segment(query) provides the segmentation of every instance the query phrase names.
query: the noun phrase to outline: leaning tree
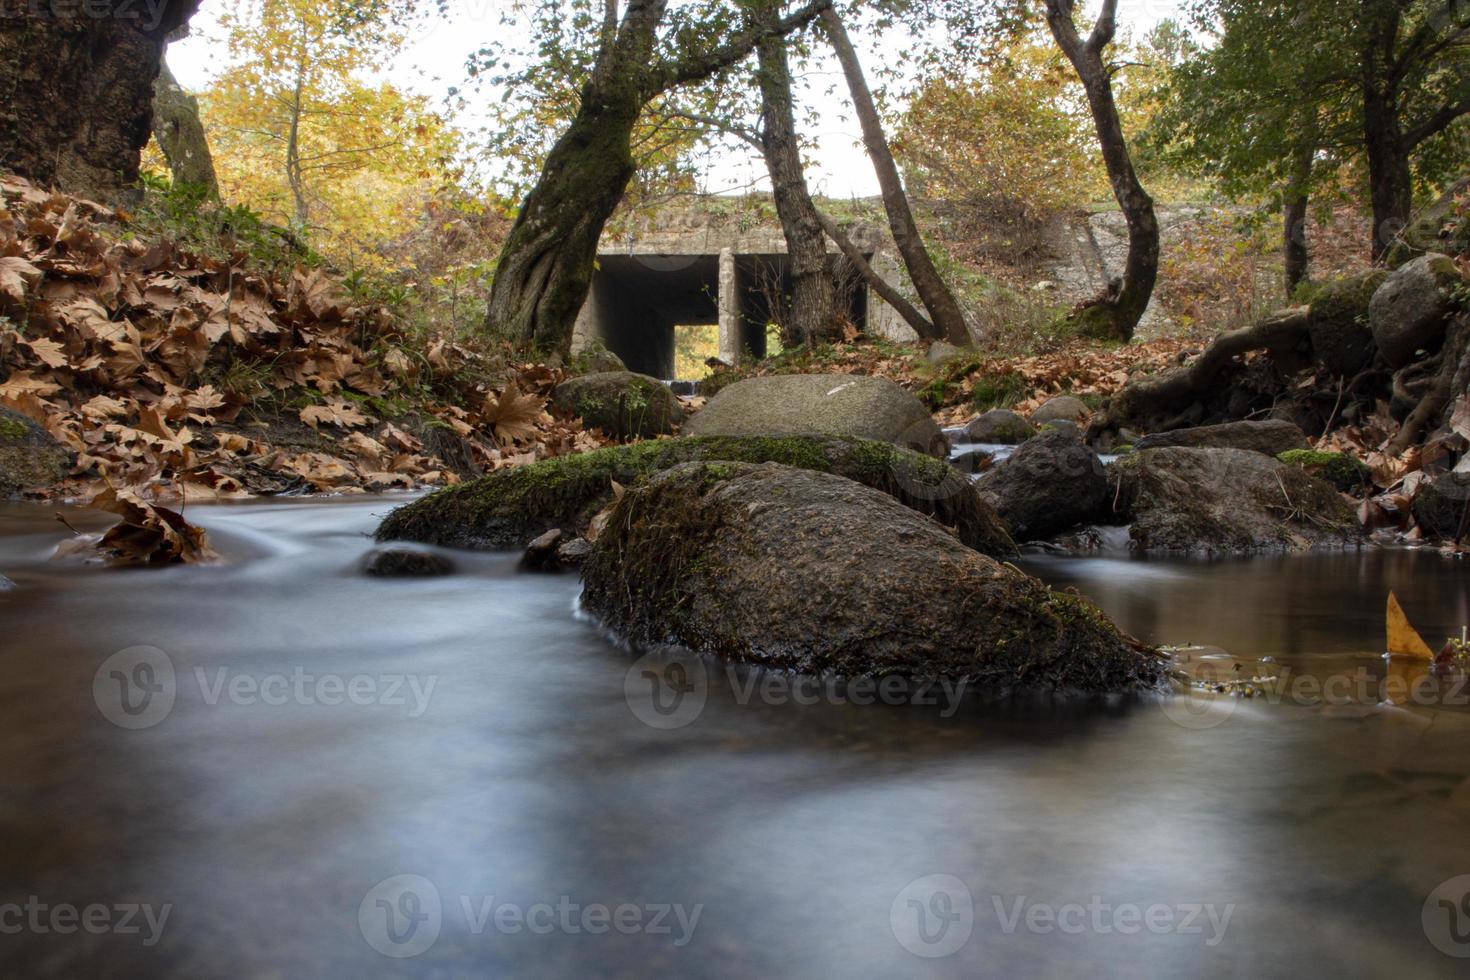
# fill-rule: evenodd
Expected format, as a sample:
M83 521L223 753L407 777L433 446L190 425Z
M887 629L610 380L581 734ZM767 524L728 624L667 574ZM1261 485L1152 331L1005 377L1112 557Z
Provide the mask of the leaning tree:
M147 4L132 0L90 0L86 3L9 5L0 21L0 84L5 90L0 102L0 167L40 183L99 198L113 198L129 190L137 182L141 152L151 132L154 89L167 36L187 21L199 7L199 0L163 0Z
M487 318L490 329L521 343L545 351L568 352L576 318L588 294L602 232L635 173L632 136L646 107L661 95L712 76L739 63L767 39L798 31L829 6L832 0L814 0L774 18L748 17L753 0L670 8L669 0L602 0L600 25L591 35L594 53L570 123L549 151L536 184L525 197L499 261L492 287ZM565 38L566 3L540 0L537 19L552 48ZM592 0L576 0L571 6L586 9Z

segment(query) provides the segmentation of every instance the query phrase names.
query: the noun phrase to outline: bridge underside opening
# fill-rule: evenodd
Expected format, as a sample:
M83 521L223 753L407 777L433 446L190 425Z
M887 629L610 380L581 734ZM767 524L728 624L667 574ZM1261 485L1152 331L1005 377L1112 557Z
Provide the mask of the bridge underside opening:
M727 255L605 255L600 257L589 297L578 323L577 346L579 350L600 344L619 356L632 371L674 381L677 326L720 325L721 358L728 361L767 356L767 325L782 318L781 306L792 289L788 256L780 255ZM834 257L834 274L854 323L861 329L867 318L867 290L855 287L840 257Z

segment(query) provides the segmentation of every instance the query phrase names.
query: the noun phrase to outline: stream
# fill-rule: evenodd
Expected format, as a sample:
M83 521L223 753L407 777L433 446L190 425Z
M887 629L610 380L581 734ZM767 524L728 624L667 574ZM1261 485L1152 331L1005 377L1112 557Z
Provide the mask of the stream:
M454 553L454 577L383 582L358 573L373 527L404 496L189 507L227 561L207 567L122 572L48 560L67 532L49 506L0 504L0 714L0 963L6 976L183 977L810 976L814 977L1465 976L1470 937L1470 829L1470 693L1446 678L1434 698L1383 694L1397 668L1382 659L1384 595L1393 588L1432 647L1470 620L1470 566L1428 551L1388 550L1212 563L1030 556L1018 564L1055 585L1076 587L1144 641L1220 647L1191 655L1234 677L1268 669L1311 682L1292 696L984 705L967 699L896 705L858 686L807 685L668 654L638 661L577 613L577 577L517 574L517 556ZM69 512L82 530L105 528L106 516ZM672 702L653 689L671 676L684 685ZM1340 678L1340 696L1315 696Z

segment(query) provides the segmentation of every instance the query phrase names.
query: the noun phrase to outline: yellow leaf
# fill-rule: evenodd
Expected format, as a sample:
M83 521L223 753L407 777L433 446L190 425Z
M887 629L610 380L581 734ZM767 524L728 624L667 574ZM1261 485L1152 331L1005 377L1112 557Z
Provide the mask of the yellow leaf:
M1390 591L1387 604L1387 653L1429 661L1434 660L1434 655L1420 635L1409 622L1407 617L1393 592Z

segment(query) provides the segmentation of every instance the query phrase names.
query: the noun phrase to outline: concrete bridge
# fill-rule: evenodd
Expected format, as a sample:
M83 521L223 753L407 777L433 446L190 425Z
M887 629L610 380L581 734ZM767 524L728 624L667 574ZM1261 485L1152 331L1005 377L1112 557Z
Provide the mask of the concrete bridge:
M673 380L676 327L718 325L720 359L732 364L765 354L774 298L790 295L791 283L785 239L770 201L717 199L702 207L665 211L626 229L614 229L604 236L591 292L576 324L573 351L580 352L600 344L620 356L632 371ZM833 276L852 322L868 335L903 341L917 339L910 327L862 281L834 246L830 253ZM886 228L874 223L858 222L846 230L880 275L900 289L909 290Z

